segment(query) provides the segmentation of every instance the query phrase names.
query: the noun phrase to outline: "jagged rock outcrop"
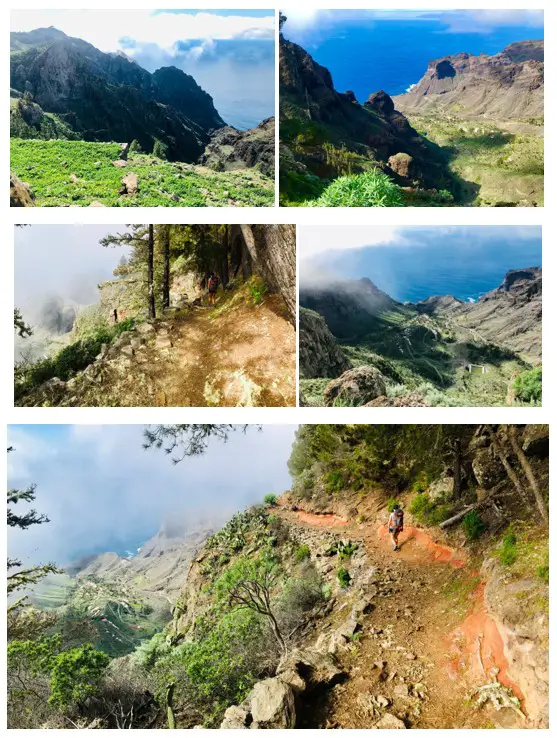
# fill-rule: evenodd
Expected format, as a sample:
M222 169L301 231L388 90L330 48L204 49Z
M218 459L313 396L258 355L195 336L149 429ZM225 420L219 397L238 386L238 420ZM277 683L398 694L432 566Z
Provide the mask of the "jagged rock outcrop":
M384 377L379 370L371 366L361 366L345 372L339 377L328 384L324 391L324 400L326 405L331 406L336 401L342 401L348 404L363 405L376 398L386 394L386 385Z
M230 126L218 129L213 134L199 162L217 171L225 171L255 167L267 176L274 177L275 169L275 117L270 117L254 128L246 131L242 131Z
M299 361L300 373L306 378L335 378L352 367L351 363L341 350L322 316L311 310L300 308L299 315Z
M23 182L16 176L12 173L10 173L10 207L34 207L34 196L28 184Z
M162 141L167 147L166 154L168 159L195 163L209 141L209 131L226 125L214 107L211 97L199 87L193 78L175 67L162 68L151 74L124 55L102 52L83 40L70 37L56 29L38 29L24 34L12 33L10 84L16 91L29 94L42 111L55 114L80 138L90 141L138 141L144 151L151 152L156 139Z
M393 99L396 107L404 113L419 113L446 112L460 115L481 116L496 118L538 118L544 115L544 41L519 42L512 44L499 53L492 56L482 54L478 56L465 53L444 57L431 61L422 79L408 92Z
M444 155L439 148L422 137L395 108L393 101L383 90L372 94L363 106L358 103L352 91L341 93L335 91L330 71L317 63L306 50L281 35L279 49L280 100L280 121L286 131L292 121L300 121L305 125L314 123L324 131L329 142L359 154L374 162L401 184L410 185L416 183L429 188L449 188L451 184ZM340 174L319 145L308 144L305 148L298 142L295 151L281 152L281 173L290 156L310 172L322 177L333 177ZM401 153L411 156L413 167L404 175L389 166L388 159ZM287 133L281 132L281 143L288 147Z

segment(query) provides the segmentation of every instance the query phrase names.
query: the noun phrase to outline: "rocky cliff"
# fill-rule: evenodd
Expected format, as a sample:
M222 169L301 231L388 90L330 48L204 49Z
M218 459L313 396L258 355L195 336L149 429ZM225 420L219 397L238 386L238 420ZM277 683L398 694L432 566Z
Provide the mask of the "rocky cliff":
M416 304L417 309L426 313L449 316L459 325L476 332L487 341L498 344L518 353L533 363L541 363L542 354L541 337L542 309L542 267L532 267L508 271L500 286L484 294L475 303L461 302L451 297L433 297Z
M358 162L356 157L351 166L353 172L363 171L368 163L379 167L401 184L409 185L415 182L426 187L449 187L451 179L447 172L445 157L439 148L420 135L396 109L392 99L383 91L373 92L362 105L350 91L343 93L336 91L329 70L317 63L305 49L281 36L279 50L280 98L280 141L287 148L281 155L287 167L291 158L308 171L322 177L333 177L339 174L338 164L322 145L328 144L345 149L363 158ZM291 164L295 171L301 167Z
M124 55L102 52L83 40L67 36L56 29L39 29L25 34L11 33L10 85L15 91L29 94L42 111L55 114L80 138L90 141L109 141L130 142L136 139L144 150L150 152L157 139L167 146L167 157L171 160L194 162L199 158L209 140L209 132L225 125L215 108L211 97L199 87L193 78L175 67L162 68L151 74Z
M462 116L483 116L493 118L542 118L544 110L544 41L540 40L514 43L507 47L500 53L490 56L484 54L477 56L465 53L444 57L431 61L422 79L408 92L393 98L398 109L407 114L416 113L424 114L439 112L452 113Z
M299 316L299 364L300 374L306 378L329 377L333 378L351 368L351 363L341 350L322 316L312 310L300 307Z

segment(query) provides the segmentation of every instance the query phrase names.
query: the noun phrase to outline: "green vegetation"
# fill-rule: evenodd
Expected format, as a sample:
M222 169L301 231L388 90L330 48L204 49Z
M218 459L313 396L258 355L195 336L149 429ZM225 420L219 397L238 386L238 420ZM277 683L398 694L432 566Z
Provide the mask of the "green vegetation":
M110 326L108 324L97 327L89 324L82 337L66 346L52 357L46 358L30 364L19 364L15 370L15 392L16 398L20 397L48 380L56 377L65 382L93 362L104 344L109 345L122 333L131 329L136 322L130 318Z
M543 205L544 140L535 129L522 133L511 132L485 120L462 120L455 116L432 115L428 116L412 116L410 122L421 133L450 152L450 167L460 184L460 199L465 203L488 206L530 204ZM521 192L528 193L523 195L529 202L521 201Z
M473 510L464 517L462 524L467 540L470 541L475 540L480 537L487 527L477 511Z
M399 505L400 507L398 500L392 497L388 500L387 504L387 508L389 513L393 512L395 505Z
M295 559L298 564L310 558L310 547L306 544L302 544L296 548L295 553Z
M243 206L270 206L274 204L274 183L254 169L225 172L211 172L192 165L166 161L151 155L130 152L127 167L121 168L111 164L120 157L120 144L57 140L26 140L11 138L11 169L21 180L30 184L36 198L35 205L53 207L65 205L88 206L95 201L109 207L141 206L145 207L164 206L168 207ZM136 194L120 195L122 177L131 171L138 176L138 190Z
M400 188L385 174L378 169L360 174L346 175L339 177L326 187L317 199L305 204L317 207L391 207L403 205Z
M277 505L277 497L275 494L269 493L264 496L264 504L272 507Z
M248 288L251 299L254 305L261 304L268 292L268 289L262 279L257 278L251 280L248 284Z
M435 526L439 524L449 517L452 506L436 500L432 500L427 493L418 493L411 501L409 507L409 511L420 524L427 526Z
M517 538L514 532L511 530L503 537L501 547L499 551L499 559L501 563L507 566L513 565L516 561L518 555L517 546Z
M349 587L351 581L351 577L347 569L341 566L337 571L337 579L341 587L345 589Z
M525 403L532 404L540 404L542 399L542 367L536 367L536 368L522 372L515 378L513 385L517 399Z
M89 644L63 651L60 635L27 641L13 640L8 645L8 667L14 671L27 672L34 677L43 675L47 677L50 690L48 701L51 705L62 710L72 706L80 706L96 693L110 659L106 654L96 650Z

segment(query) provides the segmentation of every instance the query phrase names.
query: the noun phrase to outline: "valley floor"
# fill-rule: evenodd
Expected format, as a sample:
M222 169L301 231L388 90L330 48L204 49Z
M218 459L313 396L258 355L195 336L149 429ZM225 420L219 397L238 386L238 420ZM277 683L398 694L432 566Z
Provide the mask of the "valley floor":
M403 720L407 727L425 729L511 727L526 727L525 717L517 706L496 710L489 703L479 710L472 699L475 689L496 680L520 700L524 698L507 673L508 665L499 628L488 613L483 600L483 582L466 552L435 543L424 529L407 527L402 535L400 552L392 552L386 527L370 523L349 523L338 516L315 514L281 508L279 514L292 525L310 529L324 529L344 540L362 542L377 574L370 582L375 594L372 609L340 658L341 666L349 673L347 680L322 693L304 711L302 728L364 729L372 727L385 711ZM336 611L336 619L325 626L328 633L350 613L346 605Z
M503 120L484 118L458 118L458 112L454 114L416 115L409 114L410 123L420 133L447 150L451 169L460 185L461 195L456 204L492 206L544 206L544 133L543 120Z
M128 160L118 165L113 163L120 161L120 144L57 140L27 140L11 138L11 169L18 178L30 186L36 206L59 207L105 206L110 207L187 207L272 206L274 202L274 181L254 168L219 172L200 165L165 161L149 155L130 153ZM130 187L129 192L122 194L122 179L130 174L137 176L137 189Z

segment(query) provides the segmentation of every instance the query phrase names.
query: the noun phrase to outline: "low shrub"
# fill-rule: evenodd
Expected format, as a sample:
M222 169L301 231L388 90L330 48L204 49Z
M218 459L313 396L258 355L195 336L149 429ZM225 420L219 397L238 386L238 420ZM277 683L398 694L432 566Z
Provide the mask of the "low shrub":
M268 506L276 506L277 504L277 497L274 493L269 493L264 496L264 504Z
M509 531L502 539L502 545L498 555L500 561L503 565L510 566L515 563L518 555L517 546L517 538L513 531Z
M533 369L522 372L516 376L513 385L517 399L525 403L532 404L539 404L542 399L542 367L538 367Z
M438 525L446 519L451 510L451 506L446 504L438 503L432 500L427 493L419 493L411 500L408 510L421 525L432 526Z
M464 517L462 524L467 540L470 541L475 540L480 537L487 527L477 511L473 510Z
M389 513L393 511L395 505L399 504L396 498L390 498L387 504L387 508Z
M310 547L306 544L302 544L296 548L295 553L295 558L296 562L300 563L310 558Z
M387 207L402 206L403 202L400 187L395 183L384 173L379 170L374 170L360 174L341 176L331 183L315 201L306 203L307 205L319 207Z
M346 588L350 585L351 577L347 569L342 567L337 570L337 579L339 583L342 588Z

